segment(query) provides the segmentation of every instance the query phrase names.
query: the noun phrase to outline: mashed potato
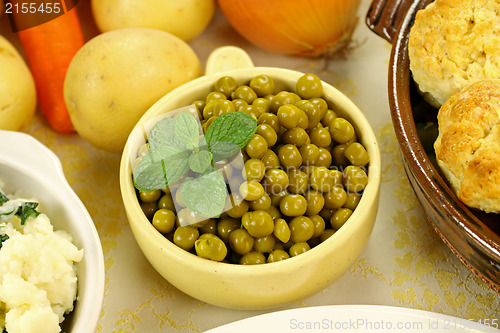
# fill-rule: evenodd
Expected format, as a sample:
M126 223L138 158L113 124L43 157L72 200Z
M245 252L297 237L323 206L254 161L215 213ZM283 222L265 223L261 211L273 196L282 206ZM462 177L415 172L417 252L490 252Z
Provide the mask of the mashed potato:
M21 209L28 203L36 200L20 198L15 195L5 194L0 183L0 332L4 329L9 333L22 333L41 332L42 327L44 333L56 333L61 331L60 324L64 319L64 315L72 311L77 291L77 277L75 263L81 261L83 254L83 250L79 250L72 242L71 236L63 230L54 231L49 219L44 213L31 214L23 223Z

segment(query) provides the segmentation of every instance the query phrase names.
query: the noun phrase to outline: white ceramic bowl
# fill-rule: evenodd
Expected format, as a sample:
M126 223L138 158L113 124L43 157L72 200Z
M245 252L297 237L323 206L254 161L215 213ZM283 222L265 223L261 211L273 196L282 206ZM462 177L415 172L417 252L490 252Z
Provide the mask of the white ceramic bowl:
M132 180L132 162L135 160L138 148L145 142L145 135L148 131L148 120L167 112L190 104L195 100L206 97L221 76L232 75L240 85L261 74L266 74L272 77L276 84L276 90L295 89L296 80L304 73L286 69L265 67L253 67L252 61L243 50L233 47L223 47L214 51L208 59L206 68L207 74L175 89L166 95L150 108L140 120L128 138L122 157L120 171L120 184L125 208L131 228L138 244L148 260L158 272L177 288L186 293L205 302L228 308L251 309L261 309L274 307L302 299L325 288L345 273L354 263L362 252L371 234L377 213L379 198L381 165L380 154L375 135L370 125L359 109L345 96L332 86L324 83L324 97L334 108L336 112L351 122L370 157L368 172L369 180L359 204L350 218L339 230L323 243L302 254L280 262L248 266L216 262L201 258L178 247L157 231L145 216L140 206Z
M26 134L19 132L0 130L0 178L5 184L4 190L9 193L21 190L36 197L40 202L39 209L49 217L56 230L61 229L67 231L72 235L74 244L79 248L85 249L82 261L77 264L77 299L73 312L65 316L62 326L64 332L79 333L88 333L95 332L101 311L104 293L104 282L105 274L103 254L99 237L93 222L84 205L69 185L65 178L60 161L54 153L34 138Z

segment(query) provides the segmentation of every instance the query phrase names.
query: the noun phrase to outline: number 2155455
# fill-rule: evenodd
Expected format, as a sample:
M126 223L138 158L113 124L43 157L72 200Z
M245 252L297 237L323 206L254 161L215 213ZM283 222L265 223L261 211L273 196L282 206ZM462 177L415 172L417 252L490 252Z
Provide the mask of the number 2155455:
M5 13L10 14L17 14L21 13L25 14L30 13L34 14L36 13L53 14L57 14L62 12L63 8L60 2L53 2L55 3L47 2L43 3L17 2L13 4L9 2L5 2Z

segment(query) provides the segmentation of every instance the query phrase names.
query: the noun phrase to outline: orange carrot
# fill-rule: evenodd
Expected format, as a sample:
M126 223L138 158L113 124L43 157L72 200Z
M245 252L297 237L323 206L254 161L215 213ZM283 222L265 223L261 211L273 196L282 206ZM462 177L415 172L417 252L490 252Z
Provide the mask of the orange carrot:
M75 7L65 13L52 20L25 30L20 30L18 34L36 85L38 102L51 127L56 131L62 133L70 133L75 131L65 104L63 92L64 79L69 65L76 52L84 45L84 39L79 19Z

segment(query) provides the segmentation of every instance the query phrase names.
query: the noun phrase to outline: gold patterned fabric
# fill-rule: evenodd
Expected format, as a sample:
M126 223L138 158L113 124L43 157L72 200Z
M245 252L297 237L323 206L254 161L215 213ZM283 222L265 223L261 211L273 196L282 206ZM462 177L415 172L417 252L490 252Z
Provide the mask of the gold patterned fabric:
M455 257L429 224L412 190L401 163L399 150L390 118L387 93L387 70L391 46L371 32L361 22L353 35L357 44L345 58L325 60L296 58L273 54L256 48L241 38L229 25L221 13L217 12L208 29L189 43L204 63L211 51L220 46L233 45L241 47L249 53L256 66L276 66L314 73L347 95L364 113L376 131L382 155L383 164L380 206L373 234L363 254L343 277L321 292L303 300L275 310L322 305L351 304L386 305L425 310L477 321L500 318L500 296L486 286ZM96 149L75 134L63 135L52 131L39 111L26 131L58 154L69 183L84 203L93 219L101 239L104 252L106 274L104 304L97 332L117 333L134 332L199 332L241 319L272 311L240 311L218 308L187 296L169 284L152 268L139 249L130 230L121 199L119 184L119 164L121 156ZM366 14L371 1L363 0L360 9L360 18ZM89 13L89 1L81 1L78 6L84 15ZM2 33L7 28L6 17L0 17Z

